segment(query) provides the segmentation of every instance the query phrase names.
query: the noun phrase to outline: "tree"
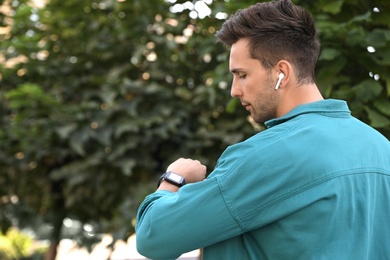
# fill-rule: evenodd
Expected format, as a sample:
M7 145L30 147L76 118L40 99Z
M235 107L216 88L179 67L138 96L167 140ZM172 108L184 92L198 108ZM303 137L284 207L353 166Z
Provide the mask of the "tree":
M145 195L154 190L156 180L170 162L179 157L199 158L211 170L223 149L264 128L248 121L247 114L237 101L229 98L228 51L216 42L214 35L224 20L217 19L251 4L234 1L214 1L208 4L211 15L201 19L195 5L207 7L206 3L156 0L106 1L52 0L39 9L26 0L3 2L11 11L3 13L3 26L11 31L2 30L1 53L1 74L0 185L0 223L4 232L12 223L24 227L47 222L53 229L51 236L52 246L46 259L54 259L56 247L60 239L64 219L71 218L96 227L93 231L82 228L74 239L91 246L99 238L96 234L102 232L112 232L116 238L124 238L132 233L136 208ZM350 104L353 114L375 127L385 135L390 137L390 110L389 106L390 84L389 68L390 62L389 4L363 0L307 1L295 1L308 8L314 15L320 34L323 48L317 70L317 80L325 97L345 98ZM367 52L368 47L374 48L376 52Z
M3 197L17 196L17 203L6 202L2 207L2 221L9 227L11 218L17 218L20 226L31 226L32 216L37 216L52 226L50 258L54 258L56 245L59 241L63 220L67 217L94 224L104 232L123 230L122 234L130 234L133 228L131 222L137 204L145 194L153 190L157 177L166 167L168 162L180 156L195 156L210 165L214 164L220 150L225 146L243 138L245 134L253 131L249 124L237 133L245 119L233 119L232 113L217 121L227 101L227 90L218 88L209 74L220 63L215 57L226 58L226 54L222 48L215 48L214 39L210 37L209 28L183 14L173 14L169 12L169 4L163 1L102 2L56 1L52 0L42 9L34 8L26 2L13 2L12 30L6 35L2 45L6 62L16 58L21 62L11 67L4 66L2 70L3 83L2 138L1 172L2 183L1 193ZM24 209L25 219L15 213L12 206ZM136 186L149 187L149 180L153 180L153 188L145 190ZM81 230L80 239L86 239L91 235ZM215 127L216 123L225 127Z

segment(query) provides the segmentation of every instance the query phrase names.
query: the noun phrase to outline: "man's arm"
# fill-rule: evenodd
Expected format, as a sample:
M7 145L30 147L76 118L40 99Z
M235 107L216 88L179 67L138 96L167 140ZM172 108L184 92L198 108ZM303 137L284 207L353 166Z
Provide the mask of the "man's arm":
M202 165L199 161L190 159L180 158L168 166L167 171L175 173L185 178L186 183L194 183L205 179L206 171L206 166ZM157 190L167 190L172 192L176 192L180 188L166 181L162 181L160 185Z
M137 250L142 254L153 259L176 259L183 253L216 243L225 239L243 233L227 207L221 192L217 178L211 178L204 180L206 169L200 162L187 159L180 159L169 166L167 170L174 172L186 178L186 182L195 184L185 185L180 189L176 186L165 181L163 181L157 191L147 197L138 210L136 231L137 236Z

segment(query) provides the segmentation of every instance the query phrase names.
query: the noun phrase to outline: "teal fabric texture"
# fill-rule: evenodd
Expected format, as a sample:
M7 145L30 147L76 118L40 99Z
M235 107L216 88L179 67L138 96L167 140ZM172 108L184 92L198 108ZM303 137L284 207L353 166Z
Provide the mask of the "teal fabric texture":
M228 147L221 156L215 168L204 181L185 185L178 192L158 191L147 196L139 208L136 227L137 248L140 253L152 259L176 259L182 254L202 247L203 259L384 259L390 259L390 141L377 131L353 117L345 101L328 99L298 106L284 116L266 122L267 129L242 142Z

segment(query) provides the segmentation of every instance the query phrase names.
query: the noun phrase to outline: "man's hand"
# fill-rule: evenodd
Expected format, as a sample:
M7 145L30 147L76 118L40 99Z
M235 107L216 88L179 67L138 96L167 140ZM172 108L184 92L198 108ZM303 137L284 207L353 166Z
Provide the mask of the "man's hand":
M196 160L181 158L180 158L168 166L167 171L171 171L184 177L187 183L192 183L201 181L205 179L206 171L206 166L202 165L200 161Z
M181 158L172 163L168 166L167 171L170 171L180 175L185 178L186 183L192 183L201 181L205 179L206 173L206 166L201 164L201 162L197 160ZM165 181L163 181L158 189L159 190L169 190L175 193L178 189L178 187Z

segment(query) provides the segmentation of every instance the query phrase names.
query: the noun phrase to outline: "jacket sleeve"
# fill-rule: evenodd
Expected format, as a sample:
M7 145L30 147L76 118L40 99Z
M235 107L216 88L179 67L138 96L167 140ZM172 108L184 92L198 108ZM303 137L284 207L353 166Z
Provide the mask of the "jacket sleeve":
M136 232L137 248L139 253L149 258L156 259L177 259L181 254L204 247L237 235L241 234L242 230L229 210L222 195L217 178L209 178L204 181L192 184L188 184L181 188L178 192L174 193L167 191L158 191L146 197L143 203L140 205L137 216Z

